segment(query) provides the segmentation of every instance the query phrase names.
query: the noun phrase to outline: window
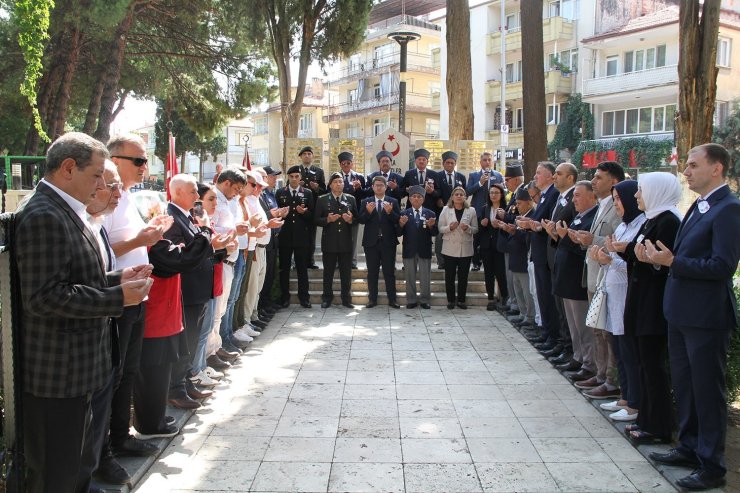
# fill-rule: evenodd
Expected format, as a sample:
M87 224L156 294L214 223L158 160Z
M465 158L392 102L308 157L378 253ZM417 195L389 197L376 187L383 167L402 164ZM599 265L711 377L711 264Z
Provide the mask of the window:
M615 112L614 113L614 127L615 135L624 134L625 132L625 110L620 110Z
M637 134L647 134L653 132L668 132L673 131L673 120L675 113L676 105L663 105L654 107L634 108L623 110L604 112L602 115L602 136Z
M376 99L380 99L381 97L381 91L380 84L376 84L373 86L373 90L374 98Z
M386 65L395 59L395 50L397 45L394 41L393 43L388 43L378 46L374 47L373 58L373 68L374 68Z
M386 119L374 119L373 122L373 136L376 136L380 134L386 130Z
M514 80L514 63L510 63L506 65L506 82L511 84Z
M666 108L665 131L674 131L675 121L676 105L667 105Z
M348 66L348 72L351 73L361 70L361 59L359 54L355 54L351 56L350 55Z
M729 111L729 103L721 101L715 101L715 107L713 125L717 127L721 127L724 124L728 117Z
M655 68L655 48L649 48L646 52L646 64L645 68L650 69Z
M650 48L646 50L627 51L624 56L624 73L626 73L665 66L666 45L661 45L655 48Z
M313 128L313 113L305 113L300 116L299 123L299 133L306 134L306 135L311 133Z
M360 128L358 122L351 122L347 124L346 133L346 137L349 138L359 138L360 136Z
M606 136L609 135L614 135L614 112L604 112L602 120L602 135Z
M556 105L547 105L547 124L549 125L554 124L558 124L560 120L559 109L559 105L555 104Z
M523 108L517 108L516 111L516 120L514 123L514 129L518 130L522 130L523 128L523 120L524 122L523 113Z
M507 14L506 17L506 21L505 25L507 30L512 30L517 29L520 27L519 18L519 12L515 12L517 13Z
M434 138L439 138L439 120L433 119L426 119L426 134Z
M731 59L731 39L727 38L721 38L721 36L718 40L717 51L717 60L716 64L717 66L729 68Z
M660 132L664 130L665 114L665 107L654 107L653 110L653 123L652 132Z
M561 14L563 18L570 19L576 19L578 16L578 9L577 0L561 0Z
M267 134L268 132L267 118L258 118L254 120L254 135L260 135Z
M570 55L570 67L573 72L576 72L578 68L578 50L571 50Z
M558 1L553 1L549 2L549 13L548 17L555 17L560 16L560 0L556 0Z
M649 108L641 108L639 114L639 133L650 133L652 130L652 109L648 107Z
M656 52L656 61L655 66L657 67L661 67L665 66L666 62L666 45L661 45L657 47Z
M612 76L617 74L618 68L618 56L611 56L606 58L606 76Z

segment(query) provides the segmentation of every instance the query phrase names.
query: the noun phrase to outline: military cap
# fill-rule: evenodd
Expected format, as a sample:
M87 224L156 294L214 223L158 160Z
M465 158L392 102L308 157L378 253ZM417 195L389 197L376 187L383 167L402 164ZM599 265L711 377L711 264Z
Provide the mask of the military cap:
M287 170L287 173L288 175L301 172L301 167L298 165L294 165Z
M429 151L423 148L421 148L414 151L414 159L418 158L419 157L424 157L428 159L430 155Z
M376 159L378 162L382 159L380 158L386 157L390 159L391 161L393 160L393 156L390 152L385 150L382 150L376 154Z
M331 184L335 179L340 178L338 179L343 179L343 174L338 172L333 172L329 177L328 182L327 180L327 185L331 185Z
M425 188L419 185L416 185L409 187L409 196L416 194L419 194L423 197L425 197Z
M523 169L521 164L512 164L510 165L506 165L505 173L505 177L509 178L514 177L524 176Z
M298 154L298 156L300 156L305 152L310 152L313 154L314 152L311 146L303 146L305 147L301 148Z
M349 152L345 151L338 154L338 160L340 163L347 160L352 161L353 159L353 154Z
M515 196L515 200L532 201L532 199L527 189L527 187L522 186L517 189Z
M442 154L442 162L444 162L448 159L452 159L456 161L458 160L458 154L453 151L447 151Z

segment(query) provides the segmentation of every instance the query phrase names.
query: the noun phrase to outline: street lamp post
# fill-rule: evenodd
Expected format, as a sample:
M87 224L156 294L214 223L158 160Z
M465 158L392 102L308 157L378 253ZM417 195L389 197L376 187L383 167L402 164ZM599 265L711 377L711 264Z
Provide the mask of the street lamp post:
M399 132L405 134L405 117L406 95L406 83L405 78L407 67L407 46L409 42L414 41L420 38L420 34L410 31L397 31L389 34L387 38L395 40L400 46L400 65L399 88Z

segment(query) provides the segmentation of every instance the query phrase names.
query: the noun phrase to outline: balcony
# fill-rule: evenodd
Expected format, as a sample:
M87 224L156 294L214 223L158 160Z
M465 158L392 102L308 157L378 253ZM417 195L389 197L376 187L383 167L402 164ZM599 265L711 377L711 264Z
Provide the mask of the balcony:
M585 80L583 82L583 88L582 92L584 97L599 97L634 91L645 91L645 90L678 84L678 76L677 65L670 65L662 67Z
M374 98L366 100L343 102L335 105L329 106L323 121L327 123L356 117L360 115L365 116L398 110L399 93L392 93L388 96ZM427 94L411 93L407 93L406 98L406 113L414 112L438 114L439 108L435 108L433 104L433 96Z
M574 22L568 19L561 17L551 17L543 20L543 44L554 41L570 41L574 39ZM521 29L518 27L507 31L506 40L506 51L516 51L521 49ZM501 33L497 31L489 34L487 42L487 55L500 54L501 48Z
M545 73L545 94L572 94L572 74L562 74L560 71L552 70ZM496 103L500 102L500 81L496 80L487 82L486 103ZM512 82L506 84L506 100L509 101L523 98L522 81Z
M359 60L348 60L346 65L332 75L330 82L333 85L339 85L351 83L361 79L366 79L374 77L379 77L381 73L396 72L400 71L400 52L395 51L385 56L376 58L370 57ZM429 55L418 53L408 53L407 62L407 72L418 72L436 75L440 74L439 56Z
M523 148L524 141L524 137L523 128L516 129L510 129L508 144L507 148L510 149ZM495 142L497 147L500 147L500 131L497 129L487 129L486 134L486 140L491 140Z
M413 16L405 15L398 15L370 25L368 25L366 33L366 41L370 41L385 38L390 32L407 30L419 32L423 29L428 31L431 36L439 36L441 32L441 25L435 24ZM422 32L422 35L427 34Z

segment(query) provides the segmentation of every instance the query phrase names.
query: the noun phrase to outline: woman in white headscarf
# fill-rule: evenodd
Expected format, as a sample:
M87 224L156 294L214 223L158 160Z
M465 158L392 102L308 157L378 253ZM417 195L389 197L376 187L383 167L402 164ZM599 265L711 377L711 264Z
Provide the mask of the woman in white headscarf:
M646 220L634 239L626 244L616 244L616 249L622 251L621 255L627 261L628 283L624 319L624 335L632 341L640 378L639 414L636 423L627 427L626 432L633 441L641 443L670 442L673 426L669 379L665 364L667 352L667 325L663 312L663 294L668 272L667 268L649 263L644 253L644 241L649 240L655 244L659 241L672 250L682 216L676 207L683 193L677 177L667 172L642 173L638 178L638 189L635 195L640 210L644 211Z

